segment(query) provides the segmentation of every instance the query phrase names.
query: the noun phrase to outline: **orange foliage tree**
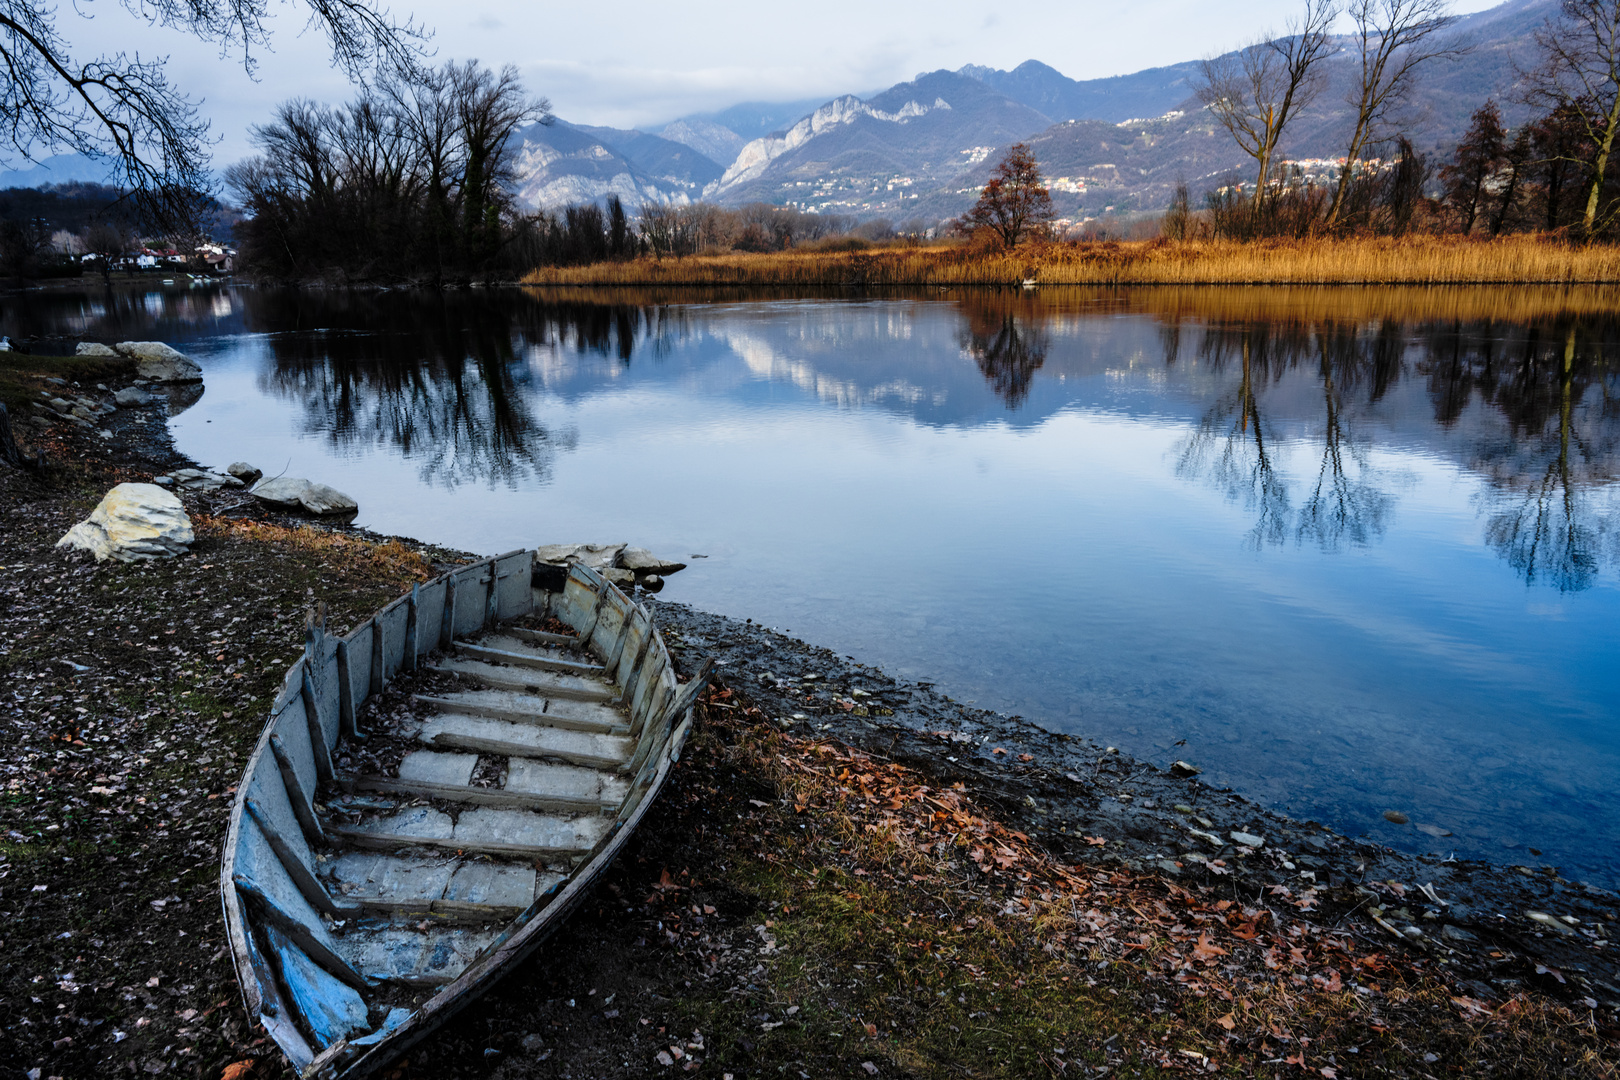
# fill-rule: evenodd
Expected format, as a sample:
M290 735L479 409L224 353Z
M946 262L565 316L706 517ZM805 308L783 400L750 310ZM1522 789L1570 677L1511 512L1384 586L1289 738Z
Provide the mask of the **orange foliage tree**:
M1033 153L1025 143L1013 145L998 165L974 207L956 223L960 232L971 233L985 227L995 232L1007 247L1014 247L1024 239L1045 234L1054 218L1052 202Z

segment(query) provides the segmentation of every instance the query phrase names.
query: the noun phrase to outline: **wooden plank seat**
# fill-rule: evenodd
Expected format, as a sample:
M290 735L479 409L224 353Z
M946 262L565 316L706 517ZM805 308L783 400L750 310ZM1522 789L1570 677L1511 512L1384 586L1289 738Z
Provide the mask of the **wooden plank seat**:
M548 727L491 718L450 713L424 718L414 736L421 742L434 747L529 758L555 758L572 764L603 768L621 768L634 755L635 743L632 737Z
M500 787L441 784L379 776L359 776L350 781L355 790L399 796L401 800L424 798L471 805L583 813L612 811L621 805L629 790L629 779L617 773L570 765L514 758L510 760L506 783Z
M521 691L543 696L584 701L609 702L616 699L617 691L613 686L600 679L493 663L483 660L444 657L429 665L433 668L490 688Z
M601 676L605 670L603 664L581 661L577 651L571 656L549 648L536 648L508 635L490 634L476 642L456 641L453 646L457 654L470 658L585 677Z
M623 712L608 704L546 697L503 690L487 689L455 692L443 695L414 694L413 702L429 706L441 712L456 713L604 734L627 734L629 729L628 718Z
M356 824L333 824L329 832L355 846L392 851L417 846L505 856L571 858L585 854L603 838L611 826L611 820L599 815L568 816L516 809L481 807L465 810L453 818L449 813L431 806L413 806L388 814L375 816Z
M411 917L426 914L486 922L514 917L531 903L536 894L558 882L564 875L535 869L532 865L477 860L433 854L402 856L354 850L343 852L325 866L326 885L334 894L368 912Z

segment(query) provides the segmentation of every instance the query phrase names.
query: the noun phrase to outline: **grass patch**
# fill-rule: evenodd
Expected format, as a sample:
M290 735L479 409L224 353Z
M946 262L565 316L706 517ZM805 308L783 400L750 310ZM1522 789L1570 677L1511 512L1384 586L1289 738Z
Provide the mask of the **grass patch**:
M0 353L0 400L15 417L26 415L27 407L40 399L39 391L46 388L44 380L53 377L83 384L127 377L134 373L136 361L123 357L35 356L13 351Z
M800 250L763 254L734 253L532 270L522 281L528 285L889 286L1014 285L1031 280L1044 284L1436 284L1601 283L1620 281L1620 247L1579 245L1531 234L1488 239L1425 236L1263 241L1254 243L1153 241L1031 244L1012 250L989 250L963 243L921 247L899 246L852 251Z

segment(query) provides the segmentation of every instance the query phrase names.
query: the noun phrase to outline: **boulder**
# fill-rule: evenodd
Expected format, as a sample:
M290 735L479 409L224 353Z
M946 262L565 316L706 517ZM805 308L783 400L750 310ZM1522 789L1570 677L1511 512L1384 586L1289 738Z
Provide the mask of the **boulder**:
M155 395L137 387L129 387L118 391L114 396L115 403L121 407L144 407L155 403L160 399Z
M614 567L619 555L625 548L625 544L610 545L592 544L558 544L542 546L536 550L536 562L557 566L564 566L578 563L599 571Z
M86 520L76 525L57 543L56 547L91 551L100 562L110 558L126 562L176 556L185 553L194 539L190 521L179 498L154 484L126 483L117 486L109 492Z
M627 590L633 587L636 579L633 572L621 568L609 567L600 571L603 578L611 584L623 590Z
M203 379L200 367L188 357L164 343L148 341L144 342L121 342L114 346L118 353L136 359L138 373L145 379L158 382L199 382Z
M238 461L230 464L225 471L230 475L249 485L257 482L263 475L262 471L247 463Z
M75 355L84 357L105 358L119 355L114 349L104 344L95 342L81 342L76 346Z
M639 577L650 574L664 576L677 572L685 568L687 564L663 559L656 556L644 548L626 546L619 554L617 565L633 572Z
M299 510L318 516L355 514L359 506L354 499L326 485L315 483L303 478L280 477L260 484L250 492L253 496L267 505L286 510Z

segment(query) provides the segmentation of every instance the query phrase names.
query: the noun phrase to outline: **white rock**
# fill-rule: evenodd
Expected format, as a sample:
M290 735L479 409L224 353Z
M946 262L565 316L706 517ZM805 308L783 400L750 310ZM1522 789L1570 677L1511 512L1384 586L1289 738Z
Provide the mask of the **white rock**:
M620 567L631 570L639 576L649 574L664 576L677 572L685 568L687 564L664 559L656 556L645 548L635 547L625 547L619 555L617 563Z
M1265 842L1263 838L1254 834L1238 831L1234 831L1228 834L1232 841L1240 845L1258 849L1264 847Z
M184 468L168 474L174 485L186 490L217 490L221 488L239 488L245 486L243 481L238 478L213 472L189 468Z
M116 351L105 344L94 342L81 342L76 346L75 355L90 357L113 357L119 355Z
M175 556L186 552L195 538L190 521L179 498L154 484L124 483L112 489L86 520L76 525L57 543L56 547L91 551L100 562L110 558L125 562Z
M162 342L120 342L114 346L118 353L136 359L138 373L145 379L160 382L197 382L202 380L201 368L188 357Z
M251 491L252 496L267 504L283 509L299 509L315 515L342 515L356 512L359 506L354 499L326 485L315 483L303 478L281 477L260 484Z
M617 545L585 544L563 544L542 546L537 549L536 562L554 565L567 565L577 563L601 571L615 566L619 555L628 546L622 543Z
M263 475L262 471L248 463L239 461L227 466L226 472L246 484L252 484L258 481Z

